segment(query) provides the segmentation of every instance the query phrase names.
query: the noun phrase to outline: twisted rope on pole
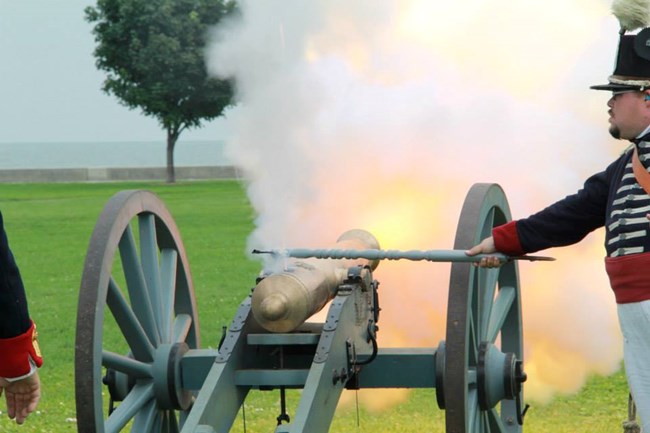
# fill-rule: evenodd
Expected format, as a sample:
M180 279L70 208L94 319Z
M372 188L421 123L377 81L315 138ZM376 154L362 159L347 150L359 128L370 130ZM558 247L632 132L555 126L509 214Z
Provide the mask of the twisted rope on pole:
M371 249L363 250L329 249L285 249L281 250L253 250L253 254L269 254L282 257L303 258L332 259L357 259L361 258L371 260L400 260L404 259L414 261L447 262L477 262L486 257L498 257L502 263L514 260L541 261L550 261L555 260L551 257L533 256L508 256L500 253L486 254L481 254L473 256L469 256L462 250L410 250L406 251L398 250L381 250Z

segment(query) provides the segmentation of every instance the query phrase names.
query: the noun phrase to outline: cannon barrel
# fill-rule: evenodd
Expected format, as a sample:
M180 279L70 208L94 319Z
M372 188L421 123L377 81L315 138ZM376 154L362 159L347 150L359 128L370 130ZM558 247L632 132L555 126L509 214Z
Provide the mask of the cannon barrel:
M337 288L347 276L347 268L354 266L368 266L374 270L380 261L361 258L341 260L297 260L290 263L284 271L272 274L266 277L258 283L253 292L251 303L251 310L257 322L268 331L281 333L293 331L310 317L322 309L328 301L336 295ZM336 242L335 248L372 250L379 249L379 244L375 237L367 231L355 229L343 233Z

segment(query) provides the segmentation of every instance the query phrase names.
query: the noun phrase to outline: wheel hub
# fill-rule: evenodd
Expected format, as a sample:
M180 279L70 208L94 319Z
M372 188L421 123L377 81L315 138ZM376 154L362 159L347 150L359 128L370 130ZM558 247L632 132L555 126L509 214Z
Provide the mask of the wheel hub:
M154 394L159 408L164 409L187 410L191 403L191 394L182 388L180 362L183 356L189 349L186 343L182 342L173 344L162 344L157 349L152 367L154 380Z
M154 395L158 407L163 410L187 410L191 404L192 396L190 392L183 389L181 380L180 361L189 348L185 342L171 344L163 344L156 348L152 365L152 370ZM107 386L111 400L111 407L113 402L123 401L136 384L136 379L124 373L108 368L102 382Z
M503 399L519 399L522 391L523 385L527 378L526 374L523 370L523 365L522 361L518 360L514 353L503 353L493 344L486 342L482 342L479 347L479 353L477 367L477 384L479 407L483 410L487 410L492 408Z

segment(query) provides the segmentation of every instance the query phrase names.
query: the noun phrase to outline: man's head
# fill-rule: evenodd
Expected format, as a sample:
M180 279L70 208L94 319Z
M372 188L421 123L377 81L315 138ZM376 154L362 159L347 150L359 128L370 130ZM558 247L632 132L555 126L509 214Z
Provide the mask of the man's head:
M621 24L620 37L615 69L607 84L591 86L592 89L611 91L613 96L608 102L610 118L610 132L614 137L624 139L632 139L645 130L650 123L650 100L645 100L650 93L650 2L646 0L614 0L612 10ZM636 34L628 33L639 29L643 29Z
M650 123L650 89L642 91L638 88L634 89L620 90L612 91L612 96L608 102L609 111L608 112L610 116L609 121L610 125L609 132L614 138L627 140L631 140L639 136L646 128Z

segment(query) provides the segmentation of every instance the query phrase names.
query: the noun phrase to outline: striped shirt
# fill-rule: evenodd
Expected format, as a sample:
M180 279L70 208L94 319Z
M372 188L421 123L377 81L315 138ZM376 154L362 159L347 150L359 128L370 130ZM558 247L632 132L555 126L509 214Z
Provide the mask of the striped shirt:
M626 165L622 176L616 190L615 195L610 207L610 213L606 230L606 249L608 257L615 257L648 252L647 239L650 228L650 222L645 216L650 213L650 197L636 181L632 168L632 164L630 160ZM642 141L637 144L639 158L646 170L650 165L650 142Z

